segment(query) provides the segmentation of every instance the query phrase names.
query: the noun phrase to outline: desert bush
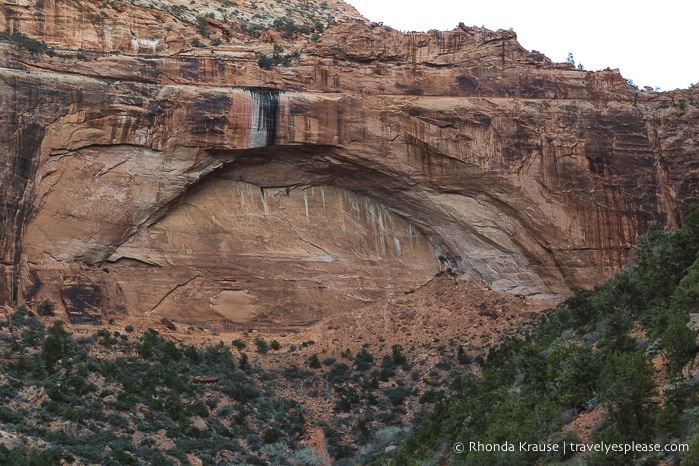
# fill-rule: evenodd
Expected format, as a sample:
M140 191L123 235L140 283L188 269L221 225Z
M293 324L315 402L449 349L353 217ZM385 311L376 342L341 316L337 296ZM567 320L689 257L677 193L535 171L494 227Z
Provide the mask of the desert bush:
M42 301L38 307L37 306L37 311L38 315L43 316L54 316L55 312L54 311L55 307L54 305L50 300L46 299L46 300Z
M561 403L565 406L583 410L588 402L594 395L597 381L599 378L602 366L598 355L589 348L569 343L564 343L549 353L546 360L548 381L551 392L558 396Z
M666 351L667 363L669 369L671 373L676 373L680 372L683 366L692 359L697 348L696 343L696 338L693 331L687 326L685 313L679 312L675 312L662 336L662 344Z
M412 393L412 390L404 386L395 387L387 388L384 392L385 395L389 400L393 406L397 406L403 403L406 398Z
M459 364L461 365L465 365L469 364L473 361L472 360L470 356L464 352L463 346L459 345L457 352L457 359Z
M342 412L349 412L355 404L359 403L360 399L359 394L354 387L346 387L348 388L337 389L336 394L337 398L335 404L335 409Z
M309 368L314 369L320 369L321 365L317 355L315 353L309 357L307 361L307 364Z
M249 359L246 353L241 353L241 354L238 360L238 364L240 369L244 371L248 371L250 368Z
M195 416L199 416L205 418L209 416L209 408L202 400L198 400L193 403L187 407L188 414Z
M299 59L301 53L299 49L290 53L283 53L284 49L281 45L275 44L272 55L265 54L261 54L258 60L258 66L263 69L269 69L273 66L281 65L285 67L290 66L292 61ZM304 342L302 346L307 346L314 343L312 342Z
M130 424L128 418L117 413L111 413L107 415L106 421L111 424L118 427L123 428L128 428Z
M232 346L240 350L244 349L246 346L246 342L239 338L232 340Z
M431 403L435 403L443 399L446 394L442 391L438 391L434 389L429 389L422 394L419 399L419 403L424 404Z
M407 360L403 353L403 348L400 344L396 344L391 347L392 352L391 357L396 366L399 366L407 362Z
M271 444L276 442L281 438L281 434L278 430L273 428L269 428L264 431L263 436L263 442L266 444Z
M38 54L46 52L48 50L48 46L42 41L30 37L20 32L16 32L11 34L7 32L0 32L0 41L10 43L18 46L24 48L34 54Z
M336 359L332 357L327 357L323 359L322 364L325 366L332 366L336 361Z
M391 356L385 355L382 360L380 366L380 371L378 376L381 381L387 381L396 374L396 370L395 372L396 366L394 360Z
M352 456L355 450L349 445L343 442L340 433L334 428L326 425L322 427L328 444L328 451L332 457L338 460Z
M306 445L301 445L301 447L297 449L288 457L291 464L301 464L309 466L320 466L325 463L318 456L313 449Z
M374 357L365 349L367 348L362 348L360 352L356 356L354 362L356 370L365 371L370 369L374 361Z
M600 398L609 411L609 416L621 435L630 441L634 439L647 439L654 418L655 406L652 400L656 393L656 387L651 376L653 372L652 364L642 352L615 354L605 366L598 384L598 390Z
M269 346L267 342L262 338L261 337L257 337L254 341L256 346L256 352L260 353L261 354L267 354L269 350Z
M348 365L344 363L338 363L333 366L327 374L327 379L329 383L336 384L341 383L349 380L350 376L350 369Z

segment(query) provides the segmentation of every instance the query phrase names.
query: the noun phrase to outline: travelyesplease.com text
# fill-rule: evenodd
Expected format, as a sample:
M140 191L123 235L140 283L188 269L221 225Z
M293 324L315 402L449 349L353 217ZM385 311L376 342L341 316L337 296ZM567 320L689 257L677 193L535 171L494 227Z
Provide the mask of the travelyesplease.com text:
M454 444L453 449L456 454L475 452L539 452L546 453L550 452L573 453L584 453L599 452L607 454L612 453L622 453L627 454L637 452L685 452L689 450L689 444L673 444L641 443L608 443L604 442L594 443L580 443L572 442L554 443L506 442L498 444L484 443L476 441L465 444L461 442Z

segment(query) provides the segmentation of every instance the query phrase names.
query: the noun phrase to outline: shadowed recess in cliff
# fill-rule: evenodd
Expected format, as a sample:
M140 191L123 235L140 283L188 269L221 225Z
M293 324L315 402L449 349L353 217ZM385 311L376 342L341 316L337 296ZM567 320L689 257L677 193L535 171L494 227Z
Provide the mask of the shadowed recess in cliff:
M156 184L163 162L156 152L132 146L82 148L79 153L51 161L56 174L45 179L53 194L30 225L25 244L30 261L59 269L74 260L85 263L88 250L93 266L109 269L108 288L124 289L126 308L136 310L163 300L157 311L188 313L208 307L212 298L215 313L208 317L226 319L228 303L245 302L254 318L313 320L355 304L371 301L424 284L439 268L437 256L458 257L456 264L472 277L497 280L496 287L511 289L518 286L545 291L545 285L529 271L532 266L522 251L523 246L508 239L507 232L519 229L522 236L529 231L512 221L503 224L500 208L486 197L467 200L446 192L415 192L412 180L375 163L359 160L347 149L309 144L296 146L268 146L254 149L202 151L187 148L169 155L169 166L191 166L192 154L197 152L197 176L182 177L181 186ZM474 183L460 177L462 162L433 155L449 165L443 180L475 197ZM80 186L86 159L99 175L91 185L97 195L87 198L71 186ZM86 219L84 210L106 212L103 218ZM136 172L146 184L137 187L130 181ZM421 168L424 161L408 158L406 162ZM49 279L42 285L47 290L58 285ZM189 284L173 291L172 282ZM347 246L340 252L332 250L343 244ZM196 283L190 281L202 273L207 270Z
M109 280L115 280L124 291L128 307L148 314L155 309L157 313L179 321L254 322L306 322L365 303L386 299L422 285L439 270L435 251L417 228L374 199L333 186L261 187L223 176L189 192L183 201L120 247L103 267L109 270ZM161 267L147 266L145 262L155 263Z
M50 175L41 191L53 192L30 226L24 249L33 263L43 262L43 267L63 267L63 264L77 261L101 267L113 261L115 268L130 270L120 286L128 295L131 286L144 293L138 283L150 283L155 268L145 265L129 267L138 261L139 264L156 264L163 280L154 292L159 300L169 291L173 279L185 284L197 273L198 264L214 264L217 252L230 240L214 234L210 250L194 247L193 240L164 254L157 251L170 243L167 231L195 231L213 218L215 223L226 222L228 205L214 209L206 206L217 205L208 185L218 185L219 181L244 182L258 187L255 198L261 202L261 212L248 212L222 230L233 237L240 231L255 231L256 237L249 244L258 245L263 253L243 255L231 265L217 268L220 275L206 283L220 283L209 290L213 296L228 289L222 278L236 278L235 266L256 271L255 279L280 267L291 273L296 270L301 274L285 278L295 284L286 288L286 294L275 294L273 287L263 292L270 300L272 315L288 315L301 304L316 310L303 319L319 317L330 307L320 306L308 297L307 289L333 289L309 275L311 270L295 264L325 264L331 268L324 272L316 270L314 277L323 275L370 277L382 273L383 250L389 251L391 243L405 261L410 261L402 240L380 234L374 244L382 254L354 260L362 263L361 273L343 273L343 260L328 260L330 248L301 231L294 222L284 223L277 217L253 225L252 219L268 218L278 197L304 193L290 203L281 202L279 210L294 210L305 224L322 223L322 217L314 217L311 196L319 196L324 209L328 208L324 192L314 192L315 188L339 189L366 197L385 206L368 216L375 220L364 222L379 231L387 227L386 211L412 225L410 227L422 236L431 250L429 271L421 279L426 281L437 268L436 255L459 258L453 261L471 277L494 282L494 289L509 289L524 294L557 292L540 277L562 279L528 257L538 246L536 231L516 216L503 214L502 205L492 199L488 186L499 181L465 163L437 152L402 159L401 171L386 163L392 160L357 158L355 150L330 145L272 145L253 149L202 150L183 146L167 153L169 170L182 174L162 184L164 157L157 152L135 146L85 147L71 155L51 160ZM255 108L261 130L275 128L279 118L277 92L257 94L256 105L239 107L250 111L239 116L248 129ZM288 230L284 238L296 238L310 260L284 262L290 256L266 251L265 235L274 230L275 225ZM338 287L354 303L377 298L377 288L366 281ZM186 294L196 293L194 285L180 287L167 298L168 306L186 308L199 307L207 302L202 295L197 305L188 302ZM405 176L404 171L431 177L423 182L433 185L433 177L439 174L440 187L415 191L415 179ZM91 190L96 194L88 197L74 186L82 186L86 161L98 176L92 177ZM176 251L198 258L197 261L177 266L172 262ZM177 212L178 228L166 229L164 236L157 227ZM210 213L190 216L192 199L204 199L199 205ZM129 298L130 303L149 302L148 293ZM132 284L132 270L142 270L145 275ZM85 212L101 212L101 217L87 217ZM344 208L340 212L356 211L356 208ZM132 183L137 173L141 184ZM274 131L264 134L264 143ZM140 249L129 246L141 242ZM429 162L430 170L425 170L424 163Z
M341 148L308 145L289 147L280 146L242 151L215 151L216 157L236 157L221 169L221 176L250 183L262 187L331 185L370 197L384 204L411 223L423 233L437 253L447 258L453 257L451 266L467 273L469 277L491 281L497 289L518 291L524 294L547 293L560 293L563 279L555 264L548 264L553 259L536 260L536 255L546 254L542 249L539 231L511 207L488 192L488 184L497 182L483 176L475 176L464 170L462 162L435 154L430 159L436 171L443 174L441 180L449 189L417 194L412 187L413 181L390 170L386 166L362 163L352 156L352 152ZM407 162L423 169L424 160L408 158ZM553 280L547 286L542 279L544 273ZM540 275L532 270L541 270Z

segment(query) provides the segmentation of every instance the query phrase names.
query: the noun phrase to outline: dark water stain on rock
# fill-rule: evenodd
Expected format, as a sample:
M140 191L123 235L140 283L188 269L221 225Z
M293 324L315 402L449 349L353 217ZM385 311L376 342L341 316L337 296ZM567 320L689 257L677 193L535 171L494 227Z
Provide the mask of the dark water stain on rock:
M202 97L193 103L190 117L192 121L192 132L199 134L208 134L223 135L228 125L228 119L227 115L231 105L231 99L227 94L218 92L213 92L209 93L203 93Z
M75 283L73 284L65 284L61 290L61 297L65 306L71 324L88 324L97 325L101 323L101 314L100 309L104 300L100 287L94 284L85 284Z
M11 302L16 303L18 298L20 278L17 269L20 264L22 251L21 246L22 236L26 221L30 216L32 205L27 191L30 187L29 183L36 175L38 159L35 155L38 151L44 135L44 127L34 122L23 125L19 125L21 129L17 135L15 151L11 159L7 181L0 190L0 228L4 231L13 233L0 239L0 258L10 259L14 268L11 287Z
M279 120L279 99L280 91L275 89L263 88L250 88L249 91L252 96L253 105L257 105L257 109L253 109L253 114L257 115L257 121L253 121L253 128L264 140L255 139L254 146L271 145L275 145L277 141L277 131Z

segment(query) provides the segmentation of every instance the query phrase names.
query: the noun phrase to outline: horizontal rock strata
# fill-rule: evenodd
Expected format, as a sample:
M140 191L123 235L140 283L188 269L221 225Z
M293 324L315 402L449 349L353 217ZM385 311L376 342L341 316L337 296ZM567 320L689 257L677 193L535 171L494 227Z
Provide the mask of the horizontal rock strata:
M271 32L254 39L212 20L205 27L230 33L221 47L190 48L198 24L160 11L124 3L114 15L83 14L95 8L85 1L51 3L40 2L0 3L0 30L24 33L73 58L32 52L11 41L0 46L0 303L55 301L77 322L95 322L112 313L155 315L178 321L227 325L247 322L300 323L414 289L447 267L490 283L493 289L528 295L565 294L571 287L597 284L628 262L634 241L655 225L676 228L698 188L699 90L645 93L629 87L617 71L582 71L521 48L513 33L460 26L453 31L404 34L381 26L347 21L330 26L315 42ZM277 42L300 53L289 67L260 68L256 60ZM357 14L339 1L329 5L349 18Z

